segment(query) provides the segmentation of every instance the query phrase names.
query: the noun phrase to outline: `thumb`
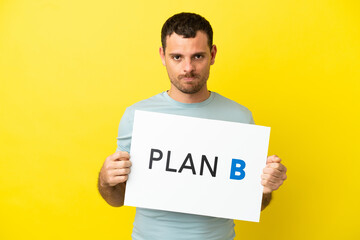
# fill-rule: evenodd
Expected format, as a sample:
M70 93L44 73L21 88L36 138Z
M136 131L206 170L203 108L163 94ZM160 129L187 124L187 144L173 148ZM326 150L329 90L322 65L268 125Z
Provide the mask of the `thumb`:
M281 161L281 159L276 155L270 155L272 156L268 156L266 164L273 163L280 163Z

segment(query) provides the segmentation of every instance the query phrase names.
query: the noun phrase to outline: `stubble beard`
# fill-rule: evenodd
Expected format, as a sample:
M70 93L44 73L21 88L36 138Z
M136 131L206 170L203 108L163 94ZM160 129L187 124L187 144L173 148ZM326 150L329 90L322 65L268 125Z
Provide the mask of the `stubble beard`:
M201 77L200 75L196 74L188 74L184 75L181 75L176 77L176 79L170 78L171 83L180 91L183 93L188 94L194 94L199 92L206 84L208 77L209 76L205 76ZM182 82L182 78L194 78L199 81L187 82Z

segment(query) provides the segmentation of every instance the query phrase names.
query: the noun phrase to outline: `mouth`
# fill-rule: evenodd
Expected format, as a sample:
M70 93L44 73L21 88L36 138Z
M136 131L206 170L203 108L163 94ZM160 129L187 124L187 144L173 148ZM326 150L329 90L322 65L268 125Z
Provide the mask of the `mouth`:
M194 77L185 77L183 78L182 79L182 80L187 81L192 81L196 78Z
M183 75L184 76L180 76L179 79L185 81L194 81L197 77L198 76L194 75L189 76Z

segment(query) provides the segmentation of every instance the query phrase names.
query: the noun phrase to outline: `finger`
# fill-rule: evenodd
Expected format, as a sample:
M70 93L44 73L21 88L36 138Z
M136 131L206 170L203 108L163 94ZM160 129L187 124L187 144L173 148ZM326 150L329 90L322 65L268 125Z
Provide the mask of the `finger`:
M270 182L275 183L282 181L282 178L274 176L267 174L262 174L261 177L262 180L266 180Z
M266 167L276 169L282 172L286 172L287 170L285 166L283 164L279 163L270 163L266 165Z
M116 169L127 168L131 167L132 165L131 161L127 160L123 160L125 161L116 161L111 164L112 168Z
M269 188L273 190L277 190L280 186L282 183L274 183L266 180L262 180L261 183L264 187Z
M281 162L281 158L280 158L276 155L270 155L272 156L268 156L267 161L267 163L280 163Z
M120 183L126 182L128 178L128 175L124 175L120 176L115 176L110 179L109 184L110 186L114 186Z
M278 169L270 168L264 168L263 173L274 177L279 178L282 180L286 180L287 178L286 172L277 170Z
M116 158L114 159L117 160L129 160L130 158L130 156L128 152L123 151L119 151L114 154Z
M284 180L283 178L279 178L272 175L264 174L263 174L261 178L261 180L267 181L267 182L278 185L279 186L283 184Z
M110 161L116 161L125 160L129 160L130 156L129 157L129 153L122 151L118 151L111 155L105 160Z
M279 178L282 178L282 174L284 174L282 172L276 169L272 168L267 168L267 167L263 169L263 173L266 174L272 175Z
M124 175L122 176L118 176L114 177L114 180L119 183L122 183L127 181L128 179L128 175Z
M129 160L130 158L130 156L128 152L122 151L120 153L119 159L122 160Z
M120 169L113 169L110 174L115 177L115 176L119 176L128 175L130 172L131 171L130 168L124 168Z

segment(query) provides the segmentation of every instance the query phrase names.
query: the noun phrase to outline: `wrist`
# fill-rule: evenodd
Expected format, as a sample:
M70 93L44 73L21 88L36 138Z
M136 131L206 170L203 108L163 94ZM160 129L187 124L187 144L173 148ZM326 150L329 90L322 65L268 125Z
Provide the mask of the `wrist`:
M111 187L110 184L105 181L101 175L101 171L99 174L98 181L98 183L99 187L104 188L109 188Z

